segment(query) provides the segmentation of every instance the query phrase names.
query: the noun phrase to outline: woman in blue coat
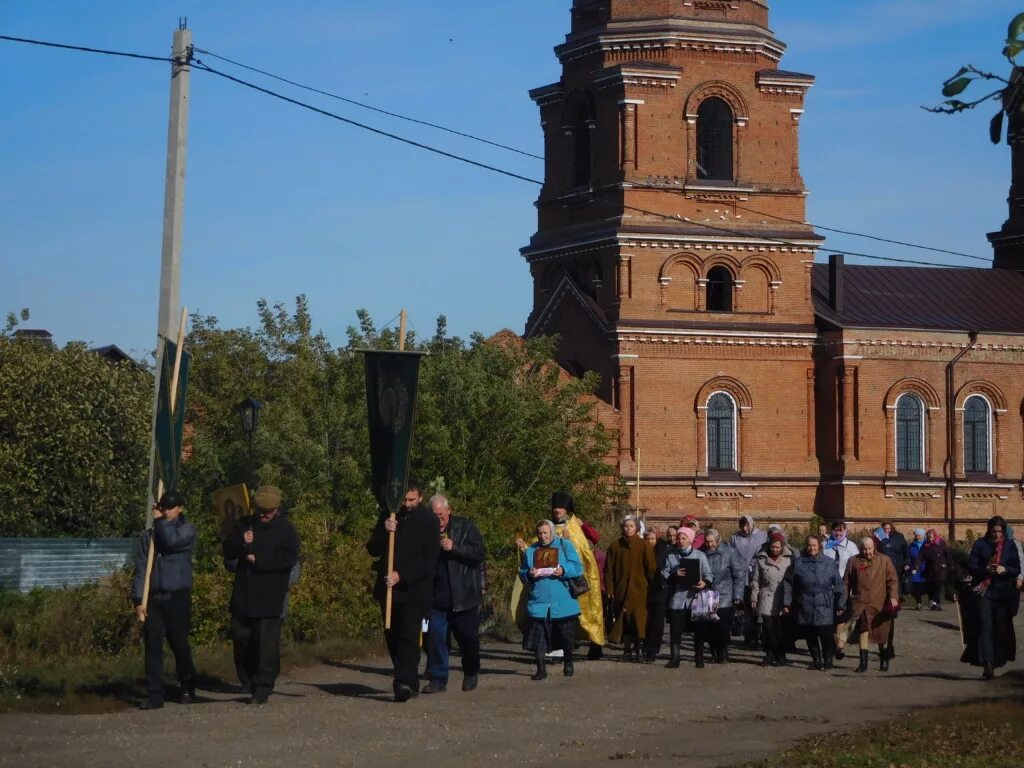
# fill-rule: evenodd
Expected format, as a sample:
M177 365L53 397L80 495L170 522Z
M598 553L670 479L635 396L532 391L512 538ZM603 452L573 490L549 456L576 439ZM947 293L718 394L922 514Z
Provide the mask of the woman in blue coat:
M812 667L817 670L833 668L835 655L834 626L837 616L842 613L845 600L844 583L835 560L822 555L820 540L814 536L808 536L802 554L796 559L790 575L790 602L786 609L794 615L796 624L803 629L812 659Z
M528 591L527 612L529 623L523 641L524 649L534 651L537 668L532 680L546 679L545 655L551 650L564 649L563 674L567 677L573 676L573 653L577 622L580 611L578 602L569 591L569 580L583 576L583 566L577 550L571 540L554 536L554 524L548 520L542 520L536 525L537 543L527 548L523 553L520 570L520 577Z

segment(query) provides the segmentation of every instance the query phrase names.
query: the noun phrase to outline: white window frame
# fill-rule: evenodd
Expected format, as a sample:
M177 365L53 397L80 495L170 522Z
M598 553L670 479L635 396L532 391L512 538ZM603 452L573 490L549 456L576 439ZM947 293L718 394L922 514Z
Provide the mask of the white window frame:
M739 472L738 454L739 450L738 439L738 429L739 409L736 399L730 392L723 390L717 390L709 394L705 402L705 473L710 475L710 443L709 438L710 420L708 416L710 400L718 394L726 395L732 405L732 424L733 428L732 443L732 468L728 470L717 469L713 471L726 471Z
M909 390L902 393L896 400L894 404L894 416L893 420L894 430L893 434L894 448L894 472L899 475L899 445L898 441L899 419L898 413L900 400L908 396L914 397L920 403L920 428L921 432L920 439L920 472L924 474L928 473L926 436L927 438L927 427L926 427L928 407L923 398L915 391ZM913 470L901 470L910 473Z
M987 407L987 414L986 435L987 439L986 454L986 466L982 474L993 474L994 461L993 450L993 443L994 407L988 397L980 393L971 393L964 399L961 411L964 415L961 419L961 449L962 471L966 473L966 454L967 450L966 441L966 407L969 400L976 397L984 401ZM978 473L977 469L971 471Z

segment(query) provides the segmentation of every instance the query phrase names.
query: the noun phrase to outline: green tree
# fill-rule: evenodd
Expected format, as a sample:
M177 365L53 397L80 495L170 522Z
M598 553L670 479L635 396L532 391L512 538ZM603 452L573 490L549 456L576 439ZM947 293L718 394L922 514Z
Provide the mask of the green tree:
M1024 102L1024 77L1015 59L1024 51L1024 13L1020 13L1010 22L1002 54L1012 67L1009 78L983 71L971 65L964 66L943 83L942 95L947 99L936 106L924 107L927 111L944 114L955 114L970 110L989 101L997 101L1001 106L990 122L990 139L995 145L1000 142L1004 134L1004 115L1012 118L1019 113ZM1000 83L999 87L971 101L964 101L959 97L976 82Z
M0 536L120 536L139 528L145 505L152 376L132 363L113 365L76 343L60 349L35 340L12 337L7 333L0 335L0 499Z

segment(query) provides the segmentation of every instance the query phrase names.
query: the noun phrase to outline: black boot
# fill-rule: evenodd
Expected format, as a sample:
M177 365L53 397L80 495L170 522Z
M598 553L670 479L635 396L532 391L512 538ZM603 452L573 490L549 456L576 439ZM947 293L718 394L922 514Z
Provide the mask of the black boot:
M774 651L771 649L765 649L765 653L762 662L762 666L769 667L778 665L776 660Z
M859 655L859 663L855 670L858 673L863 673L867 671L869 658L869 652L866 650L860 650Z
M834 667L834 659L835 661L834 653L830 651L824 651L824 670L832 670Z
M588 650L587 659L590 660L600 660L603 655L603 650L602 646L595 643L591 643Z
M704 659L704 642L699 642L695 644L695 668L704 668L705 664Z
M537 681L545 679L547 677L546 668L546 661L544 652L541 650L536 651L536 672L531 677L532 680Z
M623 647L623 653L621 661L626 662L631 661L632 655L632 646L629 640L625 640Z
M889 672L889 660L890 662L889 650L887 647L881 646L879 648L879 658L880 656L879 670L883 672Z
M821 649L813 648L810 650L812 661L812 669L817 670L821 670L824 668Z
M676 642L670 644L670 660L665 667L673 669L680 667L680 643Z
M566 677L572 677L574 674L574 667L572 657L567 657L563 664L563 675Z

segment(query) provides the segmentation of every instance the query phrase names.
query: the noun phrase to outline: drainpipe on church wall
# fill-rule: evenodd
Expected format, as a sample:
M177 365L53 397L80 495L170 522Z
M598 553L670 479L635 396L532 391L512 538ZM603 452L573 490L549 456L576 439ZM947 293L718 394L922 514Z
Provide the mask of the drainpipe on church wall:
M952 542L955 538L956 518L956 435L954 369L959 360L971 350L976 344L978 337L978 331L968 331L969 343L946 365L946 400L947 422L947 454L946 459L947 481L948 540Z

